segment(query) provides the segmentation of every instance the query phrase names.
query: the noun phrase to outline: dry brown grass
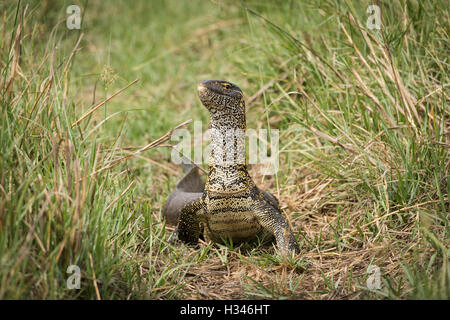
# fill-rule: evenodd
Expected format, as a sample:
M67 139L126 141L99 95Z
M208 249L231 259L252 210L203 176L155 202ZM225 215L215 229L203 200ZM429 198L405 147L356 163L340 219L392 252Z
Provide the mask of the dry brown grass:
M403 273L400 264L414 259L414 248L420 244L420 235L413 236L417 215L400 230L389 225L389 219L378 218L365 225L361 222L367 204L362 204L355 199L350 198L345 190L341 190L341 195L336 192L338 188L332 179L321 179L311 171L305 170L295 178L295 184L289 185L279 190L280 194L281 206L296 231L300 234L299 239L302 244L302 253L295 258L302 261L300 266L276 256L274 248L269 246L264 247L246 246L231 249L200 240L199 247L193 248L181 245L184 254L194 260L200 250L208 248L208 254L189 268L183 280L182 298L187 299L216 299L220 300L253 298L260 299L280 298L299 299L357 299L375 297L366 288L367 269L370 264L380 266L384 276L398 278ZM336 219L344 219L349 227L339 230L340 243L336 244ZM265 178L261 187L275 191L273 182ZM263 177L258 175L259 170L253 167L251 173L257 182ZM376 224L379 232L375 234L368 229L372 223ZM159 219L159 207L154 207L154 219ZM361 226L361 233L353 226ZM335 210L340 205L339 217ZM174 228L166 227L170 232ZM172 289L173 285L166 288Z

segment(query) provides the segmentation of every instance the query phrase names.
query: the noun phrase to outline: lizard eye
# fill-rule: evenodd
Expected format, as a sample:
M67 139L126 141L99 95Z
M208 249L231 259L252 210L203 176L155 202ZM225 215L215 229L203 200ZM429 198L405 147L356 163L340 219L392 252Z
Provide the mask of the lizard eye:
M227 83L222 83L223 88L227 90L231 88L233 86L231 84Z

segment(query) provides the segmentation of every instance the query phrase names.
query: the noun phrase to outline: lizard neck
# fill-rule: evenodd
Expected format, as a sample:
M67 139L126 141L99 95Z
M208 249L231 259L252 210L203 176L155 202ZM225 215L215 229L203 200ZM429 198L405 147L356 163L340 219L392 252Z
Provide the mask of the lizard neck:
M211 152L209 161L209 165L212 166L229 167L229 169L239 166L246 165L245 160L245 156L246 152L245 147L245 133L246 127L245 112L245 108L232 113L227 110L217 110L211 114L211 123L210 127L211 141Z
M245 134L246 125L245 114L245 107L243 104L241 108L232 113L226 110L222 112L218 110L211 114L211 124L210 128L211 136L211 152L209 162L209 167L208 186L209 190L220 192L220 190L226 191L241 190L248 188L249 183L251 180L248 174L246 165Z

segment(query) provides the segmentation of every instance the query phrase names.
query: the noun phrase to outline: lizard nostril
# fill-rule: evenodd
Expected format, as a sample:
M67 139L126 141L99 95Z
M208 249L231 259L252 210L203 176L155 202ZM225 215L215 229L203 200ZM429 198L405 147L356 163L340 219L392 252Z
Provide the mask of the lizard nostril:
M202 92L207 89L205 85L201 83L199 83L197 87L197 90L200 92Z

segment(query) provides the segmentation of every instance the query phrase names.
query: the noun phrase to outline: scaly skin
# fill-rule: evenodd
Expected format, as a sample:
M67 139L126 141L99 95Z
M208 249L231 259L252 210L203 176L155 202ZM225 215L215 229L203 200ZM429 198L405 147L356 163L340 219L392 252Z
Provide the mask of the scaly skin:
M183 199L184 203L177 214L179 221L176 233L178 239L186 243L193 244L197 243L202 231L202 225L206 226L205 231L210 239L216 242L231 241L235 243L254 240L258 237L263 237L273 235L277 243L277 247L282 254L299 253L299 248L294 236L288 224L281 214L277 199L271 194L258 189L249 175L245 161L245 141L244 137L246 125L245 114L245 104L242 92L236 85L222 80L207 80L198 84L198 93L202 104L209 110L211 118L211 151L208 175L203 194L196 199L176 194L171 198ZM162 212L165 217L174 216L166 210Z

